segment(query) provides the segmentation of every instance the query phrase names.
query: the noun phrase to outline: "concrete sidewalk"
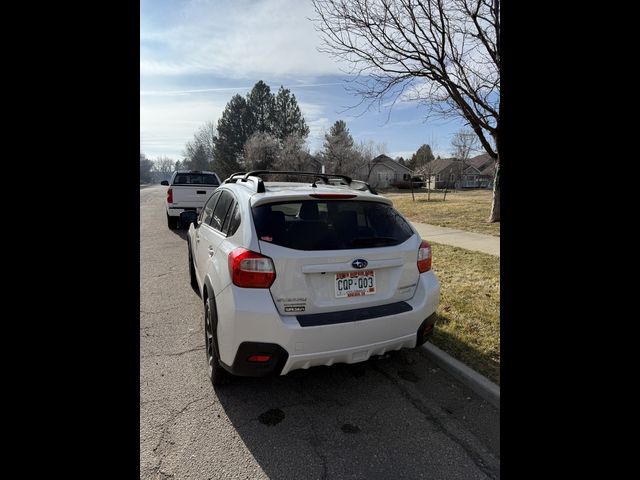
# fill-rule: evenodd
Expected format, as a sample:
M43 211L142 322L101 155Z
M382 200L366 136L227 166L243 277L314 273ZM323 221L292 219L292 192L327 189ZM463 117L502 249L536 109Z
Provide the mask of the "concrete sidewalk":
M500 238L495 236L464 231L455 229L416 222L411 222L419 233L422 238L428 241L450 245L470 250L482 252L500 257Z

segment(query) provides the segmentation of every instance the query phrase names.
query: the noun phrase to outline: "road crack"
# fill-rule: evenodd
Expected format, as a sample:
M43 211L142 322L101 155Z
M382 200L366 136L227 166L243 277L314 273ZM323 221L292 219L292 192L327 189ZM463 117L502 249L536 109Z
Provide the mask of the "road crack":
M141 356L140 358L144 359L145 358L162 357L166 357L179 356L184 355L184 354L196 351L201 351L205 350L205 346L201 346L187 350L184 351L171 353L153 354Z

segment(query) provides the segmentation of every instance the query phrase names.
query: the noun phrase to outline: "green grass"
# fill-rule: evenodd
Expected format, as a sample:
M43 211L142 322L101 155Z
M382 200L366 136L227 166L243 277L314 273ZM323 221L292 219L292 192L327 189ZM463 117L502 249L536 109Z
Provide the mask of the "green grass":
M498 384L500 383L500 322L499 257L442 244L432 243L433 259L433 269L441 283L441 291L440 304L437 311L436 327L431 342L451 355Z
M393 201L394 207L407 218L412 221L453 228L479 233L500 236L500 222L491 223L487 222L490 214L492 201L492 190L477 190L448 192L444 201L444 192L431 192L430 201L427 201L427 192L422 190L415 194L416 202L412 200L411 192L405 193L389 192L384 195Z

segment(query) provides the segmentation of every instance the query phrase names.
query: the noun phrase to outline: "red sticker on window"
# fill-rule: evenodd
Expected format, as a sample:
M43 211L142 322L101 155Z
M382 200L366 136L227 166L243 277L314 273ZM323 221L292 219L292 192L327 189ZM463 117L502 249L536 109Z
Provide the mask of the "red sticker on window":
M271 242L273 241L273 238L269 236L263 236L259 238L262 239L260 240Z

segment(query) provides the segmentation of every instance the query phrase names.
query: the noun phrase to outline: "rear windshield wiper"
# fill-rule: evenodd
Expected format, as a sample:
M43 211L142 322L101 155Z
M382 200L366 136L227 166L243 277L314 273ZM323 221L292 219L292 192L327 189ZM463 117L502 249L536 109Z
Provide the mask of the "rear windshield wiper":
M351 245L355 247L358 246L364 247L365 246L381 246L394 245L399 243L398 239L391 237L359 237L351 241Z

